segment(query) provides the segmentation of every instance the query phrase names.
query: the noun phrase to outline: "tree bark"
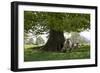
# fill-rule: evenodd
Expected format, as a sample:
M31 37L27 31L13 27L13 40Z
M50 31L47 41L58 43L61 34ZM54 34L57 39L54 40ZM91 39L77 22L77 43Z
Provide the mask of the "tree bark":
M65 40L64 37L63 32L61 31L50 30L50 33L49 38L47 42L43 48L44 50L49 51L61 51L62 47L63 49L63 44Z

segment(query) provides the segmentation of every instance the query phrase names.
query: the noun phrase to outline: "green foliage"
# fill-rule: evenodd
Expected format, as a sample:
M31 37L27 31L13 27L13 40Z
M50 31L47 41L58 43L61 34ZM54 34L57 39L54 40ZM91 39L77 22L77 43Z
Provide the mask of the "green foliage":
M64 13L50 12L43 12L29 11L24 11L24 24L25 32L29 32L29 30L32 30L36 32L36 34L41 34L46 31L46 32L50 30L51 29L57 30L58 31L65 31L69 32L74 31L75 33L75 31L79 32L90 28L90 14L76 13Z

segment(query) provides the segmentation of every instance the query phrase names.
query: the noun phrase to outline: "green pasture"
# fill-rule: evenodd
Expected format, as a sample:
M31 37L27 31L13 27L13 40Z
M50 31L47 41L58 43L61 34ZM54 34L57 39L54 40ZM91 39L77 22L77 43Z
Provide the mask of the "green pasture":
M89 45L83 46L82 46L79 48L73 49L71 52L67 51L65 53L61 52L49 52L40 50L40 47L36 45L25 45L24 49L25 47L24 52L24 61L41 61L54 60L64 60L77 59L86 59L90 58L90 46Z

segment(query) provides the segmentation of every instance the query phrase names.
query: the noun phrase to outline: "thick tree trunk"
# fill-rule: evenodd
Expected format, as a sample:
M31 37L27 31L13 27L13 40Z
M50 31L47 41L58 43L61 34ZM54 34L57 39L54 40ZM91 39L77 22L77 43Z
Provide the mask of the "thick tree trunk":
M50 33L49 38L46 44L43 48L44 50L49 51L61 51L61 50L63 46L64 41L65 41L64 37L63 32L60 31L50 30Z

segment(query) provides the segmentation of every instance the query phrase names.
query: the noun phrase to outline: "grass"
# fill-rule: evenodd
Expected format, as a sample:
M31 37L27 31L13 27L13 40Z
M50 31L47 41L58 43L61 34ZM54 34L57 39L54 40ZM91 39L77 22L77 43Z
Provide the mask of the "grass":
M64 52L66 53L60 52L50 52L42 51L37 48L36 49L37 45L25 45L24 56L24 61L41 61L54 60L63 60L76 59L86 59L90 58L90 46L83 46L79 48L73 49L72 52ZM33 48L34 47L36 48Z

